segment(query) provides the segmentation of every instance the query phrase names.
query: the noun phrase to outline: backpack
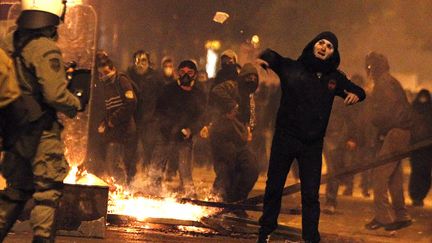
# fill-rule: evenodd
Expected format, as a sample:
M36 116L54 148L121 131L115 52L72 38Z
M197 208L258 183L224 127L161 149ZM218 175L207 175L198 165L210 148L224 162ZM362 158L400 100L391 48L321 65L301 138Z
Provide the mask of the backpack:
M117 90L119 93L121 97L124 102L126 101L125 92L125 91L121 85L120 84L120 78L123 77L127 78L130 82L133 90L133 92L136 98L137 104L140 102L140 94L141 94L139 86L137 85L135 81L134 81L127 75L123 73L119 72L116 77L115 83ZM139 119L140 113L140 110L139 112L136 106L135 109L133 116L136 123Z

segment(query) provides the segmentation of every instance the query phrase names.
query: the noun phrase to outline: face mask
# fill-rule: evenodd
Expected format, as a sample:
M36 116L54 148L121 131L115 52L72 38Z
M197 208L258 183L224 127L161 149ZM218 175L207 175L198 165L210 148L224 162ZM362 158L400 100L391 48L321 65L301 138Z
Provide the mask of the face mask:
M170 77L172 76L173 72L173 68L169 67L165 67L163 70L163 71L165 75L165 76Z
M236 68L236 64L235 63L227 62L228 63L223 63L221 64L222 68L223 69L227 69L231 68L232 69Z
M254 75L248 75L244 78L244 82L243 80L245 91L247 91L248 93L252 93L256 91L258 87L258 77Z
M108 72L105 72L99 73L100 80L103 82L110 80L115 74L115 70L113 70L107 73Z

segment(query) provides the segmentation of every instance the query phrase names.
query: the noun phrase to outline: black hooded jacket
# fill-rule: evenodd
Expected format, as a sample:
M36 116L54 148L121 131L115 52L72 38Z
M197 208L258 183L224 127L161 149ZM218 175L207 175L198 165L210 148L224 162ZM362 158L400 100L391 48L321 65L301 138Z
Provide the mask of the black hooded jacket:
M413 122L411 130L412 132L411 142L414 143L419 142L423 140L432 138L432 104L430 92L424 89L419 92L419 93L415 99L412 104L412 108L414 112L413 117ZM420 97L426 97L426 102L420 102Z
M334 96L346 97L346 91L356 94L361 100L365 99L365 93L363 89L353 83L341 72L337 70L340 60L338 49L336 36L330 32L323 32L316 37L310 42L306 46L298 60L283 57L274 51L269 49L265 50L259 57L268 63L270 68L279 76L281 83L282 95L276 121L276 129L284 131L293 136L306 143L313 142L323 138L327 127L334 98ZM313 54L313 48L315 43L322 39L330 40L334 47L334 52L330 59L323 61L316 58Z
M146 123L154 119L154 113L156 105L156 101L158 97L164 86L164 83L161 76L154 70L150 68L148 70L146 73L141 75L136 72L132 66L127 69L127 74L137 85L139 89L137 96L138 96L136 116L138 126L142 126Z

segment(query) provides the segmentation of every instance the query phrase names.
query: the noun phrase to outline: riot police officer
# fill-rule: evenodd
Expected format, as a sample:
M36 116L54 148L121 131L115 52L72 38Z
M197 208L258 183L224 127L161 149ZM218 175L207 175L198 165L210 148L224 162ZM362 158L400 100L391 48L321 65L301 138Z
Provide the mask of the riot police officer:
M0 202L0 242L4 239L24 207L27 200L33 197L35 204L30 217L34 235L33 242L53 242L55 237L55 216L57 205L62 194L63 180L67 175L69 168L64 156L63 144L60 135L62 127L57 118L56 113L61 112L72 118L84 107L80 100L67 90L67 85L61 52L55 42L57 38L57 28L65 13L66 1L58 0L22 0L22 11L17 21L17 29L9 42L9 48L14 54L16 71L23 98L26 102L28 114L28 124L16 132L16 140L6 146L7 155L2 167L2 173L7 181L7 188L1 193Z

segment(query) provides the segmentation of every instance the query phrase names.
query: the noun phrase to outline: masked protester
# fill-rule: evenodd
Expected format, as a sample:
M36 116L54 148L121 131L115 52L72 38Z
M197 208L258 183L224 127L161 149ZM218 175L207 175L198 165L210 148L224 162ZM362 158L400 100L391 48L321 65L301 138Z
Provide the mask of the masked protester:
M431 187L432 167L432 148L426 148L415 152L411 156L411 174L409 182L409 194L412 200L412 206L423 207L425 199ZM411 130L412 134L411 141L412 144L420 142L424 140L432 138L432 106L431 95L429 91L423 88L418 94L413 102L412 107L414 114L413 124Z
M282 193L286 178L293 160L297 158L301 182L302 210L302 237L307 242L320 242L318 226L320 211L319 192L321 173L323 140L335 95L344 98L345 104L350 105L354 104L365 98L365 94L363 90L352 82L341 72L337 70L340 60L338 49L338 40L332 32L322 32L307 44L298 60L283 57L269 49L263 52L260 56L263 68L270 68L280 77L282 95L276 122L275 132L271 152L265 192L263 213L259 221L261 226L259 232L258 242L267 242L269 234L277 228L277 220L281 205Z
M174 68L174 62L172 58L168 56L167 56L163 58L161 62L161 74L163 81L164 84L168 84L174 82L176 82L177 78L176 75Z
M195 63L189 60L185 60L180 63L177 70L179 77L176 83L167 84L163 89L157 100L156 106L155 117L157 121L157 138L150 165L150 170L149 175L153 181L155 193L160 193L163 176L167 161L173 157L178 157L180 180L180 188L186 193L193 193L192 160L193 136L199 132L200 124L199 120L204 111L205 105L205 97L202 91L195 86L197 75L197 68Z
M136 146L137 142L136 127L135 121L133 115L135 111L137 99L130 80L126 75L118 72L114 66L112 60L107 56L98 56L96 60L99 75L99 79L104 88L105 104L105 118L99 123L98 132L104 138L106 146L106 156L105 160L108 165L108 172L109 176L114 176L116 180L121 181L125 177L123 171L119 166L123 161L126 172L126 182L129 184L136 173Z
M63 181L68 172L69 168L64 156L63 143L61 139L62 126L58 120L56 112L60 112L71 118L84 108L79 99L67 90L67 85L61 52L56 44L57 37L57 28L64 15L66 6L64 1L58 0L53 1L41 0L23 1L21 5L22 10L17 21L17 30L7 40L9 50L15 59L15 67L22 97L26 100L27 122L21 129L15 130L14 140L9 142L7 137L4 142L6 153L2 166L2 175L6 178L7 186L1 193L0 202L0 241L3 241L29 199L33 197L35 205L31 212L30 218L33 229L33 242L54 242L56 229L55 224L55 216L59 200L62 195Z
M194 154L193 158L196 165L203 166L208 166L206 167L212 166L213 162L211 153L210 144L208 138L208 124L211 122L210 111L207 107L205 112L201 118L201 124L206 124L207 126L204 126L200 132L200 136L195 136ZM205 93L205 98L202 102L208 103L208 99L211 86L213 79L209 79L206 70L199 70L197 78L197 88L201 89Z
M258 86L258 74L256 68L251 64L245 64L236 80L228 80L215 86L212 91L216 104L220 111L220 116L214 123L211 128L210 138L214 161L214 168L216 176L213 186L213 190L222 197L223 201L228 202L234 202L246 199L249 193L252 189L258 177L258 166L255 155L251 151L249 147L250 135L250 97L256 90ZM239 210L240 216L245 216L245 212Z
M238 76L239 69L241 68L237 63L237 55L233 50L229 49L228 49L221 54L221 69L217 72L214 83L213 82L213 87L220 83L221 83L228 80L235 80Z
M370 97L372 107L371 122L377 128L378 144L378 156L386 155L397 152L405 148L409 145L410 138L411 114L409 104L405 93L400 83L390 73L390 67L387 58L383 55L376 52L372 52L366 56L365 64L368 77L374 82L374 87ZM370 230L374 230L383 227L387 230L395 230L409 226L412 222L411 218L408 213L404 202L402 168L400 159L393 162L373 169L372 172L372 179L374 199L374 217L365 227ZM390 192L392 204L390 204L388 196L389 191Z
M161 75L163 82L164 85L177 82L177 75L174 69L174 63L172 58L168 56L162 58L161 65ZM167 161L167 165L165 177L168 181L172 181L173 179L176 175L178 171L179 166L177 157L174 156Z
M146 167L149 163L155 142L156 132L155 134L156 126L154 116L155 107L157 98L164 85L164 81L162 80L161 75L150 66L150 54L142 50L139 50L134 53L132 60L133 64L128 68L127 73L128 77L136 84L137 90L136 89L138 99L137 102L137 106L135 114L135 118L137 126L138 141L142 146L142 150L143 152L141 156L143 161L143 166Z

